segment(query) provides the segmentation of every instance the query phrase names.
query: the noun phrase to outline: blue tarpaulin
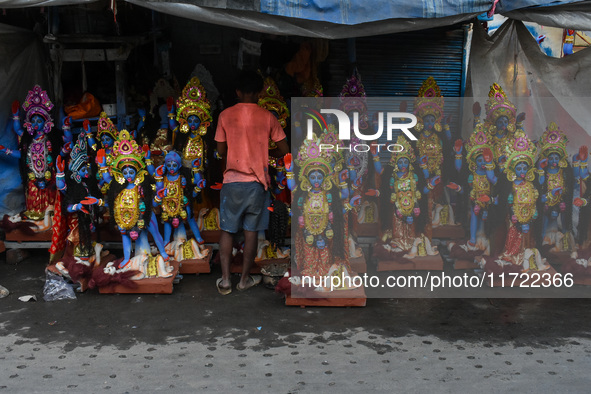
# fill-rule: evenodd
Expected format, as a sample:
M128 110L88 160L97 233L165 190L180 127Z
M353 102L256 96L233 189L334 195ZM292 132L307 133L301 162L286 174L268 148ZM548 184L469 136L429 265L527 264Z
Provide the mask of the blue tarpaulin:
M306 0L302 1L280 0L260 0L260 11L267 14L340 24L351 25L390 19L409 18L439 18L465 14L470 14L487 12L493 8L493 1L487 0L462 1L456 0L367 0L363 1L345 0ZM544 6L553 6L577 2L573 0L561 1L513 0L511 1L499 1L494 8L497 13L502 13L525 8Z

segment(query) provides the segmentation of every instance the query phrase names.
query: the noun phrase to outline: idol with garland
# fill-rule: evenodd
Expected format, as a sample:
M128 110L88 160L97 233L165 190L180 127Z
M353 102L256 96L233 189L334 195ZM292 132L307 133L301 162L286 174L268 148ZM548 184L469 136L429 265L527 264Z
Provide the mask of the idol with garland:
M516 114L516 107L507 97L501 86L495 83L491 87L488 96L489 97L485 105L486 116L484 124L493 141L493 154L496 166L501 170L507 158L506 153L507 148L513 141L514 134L519 130L523 131L523 122L525 118L525 113ZM479 121L479 113L476 117L476 121Z
M383 189L381 210L383 217L382 224L384 231L381 239L382 243L377 248L376 255L387 260L391 259L396 260L438 255L437 247L431 245L431 240L423 233L428 217L425 213L425 204L421 209L421 201L427 198L423 195L428 189L415 173L414 165L417 161L413 149L405 136L400 135L395 143L402 147L399 151L392 152L389 164L392 168L392 172L384 174L387 178L382 181Z
M357 137L356 137L353 128L351 132L352 137L350 141L351 150L345 149L345 163L349 173L349 177L350 197L349 202L358 218L360 208L367 196L371 196L376 197L378 193L376 187L376 179L370 179L370 153L361 149L355 149L355 147L363 142ZM351 127L357 127L360 134L367 135L370 133L370 129L371 123L369 118L366 100L366 92L357 69L355 69L354 73L347 81L343 87L339 96L341 101L341 109L350 116L350 118L358 119L358 123L354 121ZM379 175L382 171L381 164L379 158L373 161L373 165ZM371 133L375 132L371 129ZM373 158L378 157L374 155Z
M508 205L504 203L496 191L504 193L512 187L503 172L507 158L506 152L513 142L515 132L519 131L523 131L523 122L525 118L525 113L521 113L517 115L516 106L510 101L502 88L499 84L494 83L489 90L488 99L485 105L485 112L484 127L492 139L492 146L493 158L495 166L495 174L498 180L495 189L495 196L498 200L498 204L495 208L495 216L490 218L496 221L508 220ZM490 235L491 254L495 255L502 252L507 234L506 235L507 226L503 225L497 225ZM480 114L481 110L480 106L477 102L474 107L475 123L480 122Z
M555 123L551 122L538 142L540 152L537 164L538 181L540 190L540 211L543 215L542 232L543 245L551 245L550 252L570 252L574 250L574 239L572 233L572 205L573 171L568 162L567 146L568 140L565 134Z
M269 221L268 240L266 240L263 231L259 236L259 244L255 260L260 260L280 258L285 258L289 257L290 251L290 247L281 247L284 241L289 220L289 205L291 201L291 195L287 186L286 172L283 157L273 157L271 152L278 147L270 138L269 143L269 171L273 200L271 204L272 209ZM287 127L288 121L290 114L287 104L281 95L276 83L270 76L264 79L264 86L258 101L259 106L271 112L277 119L284 131Z
M169 258L165 251L161 236L157 233L157 229L152 210L154 186L147 171L142 152L127 130L121 130L114 145L111 165L106 169L106 159L100 150L98 156L101 166L101 171L104 181L109 184L108 201L111 216L114 220L117 230L121 233L124 251L124 258L117 264L109 263L105 271L108 275L129 271L138 271L132 279L142 279L148 277L169 277L173 275L173 268L169 263ZM147 229L150 229L159 252L157 256L152 255L150 246L147 240ZM136 240L135 257L131 258L132 242Z
M113 146L118 137L118 130L106 113L102 112L99 116L99 119L97 123L97 132L98 142L92 134L88 133L88 144L92 151L94 157L97 151L102 150L104 153L106 161L106 166L102 168L106 170L107 166L111 165L113 157ZM104 197L106 198L108 191L109 184L103 178L99 172L97 174L98 185ZM99 165L102 163L96 163Z
M54 227L54 233L53 238L57 238L67 240L67 246L64 254L56 264L57 269L64 275L70 277L75 283L83 278L90 279L92 272L101 262L102 245L93 242L92 235L95 230L95 225L97 218L97 207L103 205L103 200L99 198L100 193L95 182L90 175L90 166L88 157L86 132L82 131L79 136L70 154L66 169L66 164L62 156L58 156L56 163L57 168L56 183L58 189L64 196L64 210L67 214L65 221L68 227L64 228Z
M286 155L286 166L288 182L288 186L293 191L292 218L297 221L297 228L295 236L295 262L299 275L320 278L333 276L346 277L353 275L348 259L344 244L345 238L344 230L345 226L343 219L344 206L338 186L337 171L334 166L335 160L332 153L320 149L321 140L315 136L310 140L305 140L299 150L295 163L299 168L298 181L296 185L290 154ZM292 271L292 283L300 283L297 276ZM319 287L317 291L328 290Z
M54 205L56 193L55 182L55 156L59 151L59 139L55 137L56 132L52 132L54 125L51 113L54 106L47 94L39 85L35 85L22 104L22 108L25 112L24 124L21 125L19 102L15 101L12 106L13 129L19 138L19 151L15 151L2 147L2 151L7 155L20 159L22 176L25 192L25 218L36 223L43 230L49 229L52 224L43 219L49 218ZM63 128L69 129L69 124L64 123ZM64 122L69 122L69 118L65 118Z
M573 203L579 210L579 216L576 240L577 247L571 253L569 258L561 259L563 262L561 269L563 274L572 274L575 281L587 285L591 283L591 203L591 185L588 166L588 150L587 146L581 146L577 154L573 155L572 168L573 166L574 182L579 184L578 190L579 194L574 198Z
M430 218L426 233L430 236L430 226L446 225L455 223L454 213L447 199L441 180L447 181L450 172L448 168L452 164L446 159L452 154L451 141L451 131L448 123L448 119L444 118L444 100L439 87L433 77L429 77L422 85L415 100L413 112L417 118L417 124L414 129L417 133L417 139L418 163L430 191L426 197L427 201L427 212Z
M326 124L320 135L320 141L324 151L330 154L332 168L335 170L335 178L338 183L338 187L340 191L340 197L343 201L344 209L343 213L344 217L344 232L345 252L349 259L363 258L362 250L357 244L350 233L349 228L349 213L355 209L350 203L351 190L350 185L350 172L346 165L346 156L342 153L346 151L344 142L338 138L338 132L333 122L333 117L328 117Z
M154 198L155 202L161 206L161 220L164 224L164 239L167 253L173 256L174 260L182 262L183 260L200 259L206 258L210 250L204 249L192 238L188 239L185 227L185 223L190 216L189 199L186 195L187 181L185 177L179 173L182 166L180 155L174 151L167 153L164 159L164 164L157 168L154 173L154 177L156 182L156 194ZM174 229L174 237L171 243L170 241Z
M480 263L488 273L540 271L549 269L550 267L537 249L536 228L539 224L538 200L540 196L535 184L535 167L537 150L535 144L519 129L514 135L510 143L506 145L503 154L506 158L504 165L504 172L510 184L509 193L505 200L502 194L498 204L507 203L509 207L509 224L503 252L495 259L480 259Z
M197 77L193 77L184 88L176 104L176 114L169 100L169 126L173 133L174 146L181 144L181 173L188 181L188 186L191 191L188 195L190 199L188 206L188 214L187 221L198 243L203 243L197 224L191 210L193 198L199 197L206 185L206 181L204 175L207 159L204 137L212 119L210 112L211 107L204 88ZM183 141L177 141L182 135Z
M493 217L495 214L494 210L498 202L495 196L495 187L498 181L495 171L495 164L492 151L493 141L483 123L477 123L465 146L466 154L466 159L470 173L467 180L468 190L463 190L461 186L455 183L447 186L460 193L468 193L470 204L470 238L465 244L449 242L450 256L454 258L467 258L471 260L478 255L490 255L490 245L489 238L491 227L486 225L493 221L497 223Z

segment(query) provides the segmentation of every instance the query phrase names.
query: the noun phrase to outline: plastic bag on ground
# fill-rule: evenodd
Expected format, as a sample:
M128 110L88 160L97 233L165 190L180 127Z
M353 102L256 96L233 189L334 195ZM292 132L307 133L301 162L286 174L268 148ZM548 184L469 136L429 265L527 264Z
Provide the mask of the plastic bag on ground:
M75 293L72 285L66 282L64 278L56 274L46 270L46 280L43 291L43 299L48 302L52 301L68 299L76 299Z

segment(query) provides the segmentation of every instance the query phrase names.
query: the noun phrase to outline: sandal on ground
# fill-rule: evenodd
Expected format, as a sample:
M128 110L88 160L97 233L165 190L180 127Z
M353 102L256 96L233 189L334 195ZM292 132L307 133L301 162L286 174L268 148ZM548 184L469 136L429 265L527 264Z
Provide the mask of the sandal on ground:
M0 298L8 297L9 293L8 289L2 286L0 286Z
M216 285L218 292L222 295L227 295L231 293L232 292L232 288L230 287L227 288L221 287L221 283L223 280L223 278L220 278L216 280Z
M244 287L240 287L239 283L236 287L236 289L240 291L244 291L261 283L262 279L262 275L249 275L247 279L247 283Z

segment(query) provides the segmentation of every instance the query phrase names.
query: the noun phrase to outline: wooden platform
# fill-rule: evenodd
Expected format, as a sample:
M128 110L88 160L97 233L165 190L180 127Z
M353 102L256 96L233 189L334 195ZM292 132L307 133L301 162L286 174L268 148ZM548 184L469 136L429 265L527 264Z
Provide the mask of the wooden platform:
M408 260L411 262L401 262L394 260L387 260L383 259L378 260L377 271L403 271L424 270L443 271L443 261L440 255L436 255L434 256L417 257Z
M474 260L459 259L454 260L454 264L453 268L456 270L468 270L477 269L481 267L477 264L472 261Z
M318 298L299 298L290 296L286 296L285 305L290 306L298 306L303 307L310 306L333 307L362 307L366 306L366 300L367 300L364 287L360 287L352 290L338 290L331 292L318 292Z
M173 282L179 270L180 263L176 261L171 261L170 264L174 267L172 276L168 278L148 278L135 281L138 286L134 288L125 287L119 284L113 284L105 286L99 288L99 292L102 294L171 294L173 290Z
M441 225L443 226L432 227L432 238L447 239L465 239L465 233L464 228L460 225Z
M544 271L531 271L519 273L519 276L514 280L515 276L512 274L504 274L504 282L497 274L493 281L492 286L489 277L484 281L485 285L492 287L506 287L504 288L515 287L522 287L526 288L532 285L542 287L542 283L547 282L541 275L548 273L550 276L550 282L552 282L552 278L558 273L551 265L550 268Z
M349 261L352 271L356 273L366 273L367 271L367 266L366 261L364 256L363 255L357 258L351 259Z
M204 246L209 251L205 259L192 259L184 260L180 262L180 274L191 274L210 273L211 271L210 262L212 257L213 251L213 246Z

